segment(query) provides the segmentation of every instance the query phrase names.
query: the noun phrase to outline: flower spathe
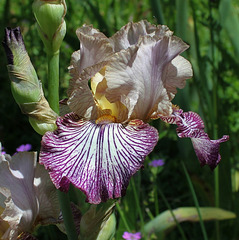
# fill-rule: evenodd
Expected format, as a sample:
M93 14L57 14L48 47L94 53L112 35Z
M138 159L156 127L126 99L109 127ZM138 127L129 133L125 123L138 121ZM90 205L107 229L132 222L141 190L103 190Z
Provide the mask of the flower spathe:
M45 224L53 223L56 221L60 211L55 187L51 182L47 172L42 166L36 163L37 153L35 152L20 152L12 156L8 155L0 155L0 206L3 210L1 217L2 220L0 225L5 224L5 231L1 238L2 239L8 239L13 240L17 239L18 235L23 232L31 232L38 223Z
M68 100L62 101L62 112L66 115L57 119L57 130L53 132L47 132L42 139L42 147L40 155L40 161L49 171L53 183L63 191L67 191L70 183L72 183L86 194L87 201L94 204L113 198L118 198L124 195L131 176L143 166L144 159L154 148L158 140L158 131L147 123L150 119L171 116L173 112L173 106L171 102L177 92L176 88L184 88L186 79L192 76L191 64L184 58L179 55L189 47L182 40L174 36L167 26L155 26L146 21L141 21L137 23L129 23L123 27L115 34L109 38L92 27L85 25L77 30L77 35L80 41L80 50L73 53L71 64L69 68L72 77L68 91ZM90 88L88 83L90 78Z

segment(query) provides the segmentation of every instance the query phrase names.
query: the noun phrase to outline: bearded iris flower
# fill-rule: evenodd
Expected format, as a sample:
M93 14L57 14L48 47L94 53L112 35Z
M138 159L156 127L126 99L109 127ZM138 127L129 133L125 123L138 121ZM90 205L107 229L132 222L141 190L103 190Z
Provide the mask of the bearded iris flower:
M213 158L213 163L219 159L219 143L226 140L226 137L220 140L210 149L201 148L205 142L197 139L207 138L207 133L196 136L188 133L192 123L196 127L192 131L203 131L203 124L200 120L197 126L191 114L185 122L182 115L175 116L175 109L171 102L177 92L176 88L184 88L185 80L192 77L192 68L190 62L179 55L189 47L170 31L167 26L155 26L146 21L141 21L137 23L129 23L115 34L109 38L91 26L85 25L77 30L77 35L80 41L80 50L73 53L71 65L69 69L72 77L68 91L68 99L62 101L62 111L65 115L57 119L57 130L53 132L48 132L43 136L40 157L40 163L45 165L55 186L63 191L67 191L71 183L84 192L89 203L96 204L112 198L118 198L124 195L131 176L137 172L143 165L144 159L154 148L158 140L158 131L147 123L151 119L160 118L166 122L178 124L180 137L194 137L193 143L200 161L210 164L207 158L211 157L211 150L215 151ZM207 154L202 153L206 150Z

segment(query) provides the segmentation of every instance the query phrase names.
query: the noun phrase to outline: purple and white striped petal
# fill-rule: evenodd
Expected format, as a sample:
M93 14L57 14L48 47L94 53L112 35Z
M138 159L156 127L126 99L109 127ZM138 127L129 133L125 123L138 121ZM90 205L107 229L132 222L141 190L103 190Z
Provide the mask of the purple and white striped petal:
M225 135L221 138L217 140L211 140L205 132L205 137L197 138L191 138L194 149L197 156L200 162L201 166L208 165L211 169L212 170L218 165L221 159L221 155L219 153L220 142L221 143L229 140L229 136Z
M158 140L158 133L156 129L140 120L131 121L127 126L118 123L96 124L92 121L75 120L73 115L68 114L63 118L58 118L57 122L58 128L55 132L47 132L44 136L42 142L42 147L40 155L40 163L45 165L49 172L52 180L56 187L67 192L70 182L85 193L89 203L97 204L113 198L118 198L124 195L129 182L130 177L143 166L143 162L146 156L152 151Z
M177 124L178 128L176 129L177 133L180 138L188 137L191 138L192 143L196 154L200 162L201 166L208 165L213 170L217 166L221 159L219 152L220 143L224 142L229 140L229 136L225 135L221 138L217 140L211 140L206 132L204 132L204 123L200 116L197 113L189 111L184 113L181 109L176 109L175 107L173 114L168 117L162 116L161 119L166 122L172 124Z

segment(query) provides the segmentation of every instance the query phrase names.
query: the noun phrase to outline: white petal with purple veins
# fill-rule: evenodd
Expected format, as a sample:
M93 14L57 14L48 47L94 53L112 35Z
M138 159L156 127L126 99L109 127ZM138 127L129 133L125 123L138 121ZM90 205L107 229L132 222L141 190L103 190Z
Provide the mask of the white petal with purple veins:
M229 138L229 136L225 135L221 138L217 140L211 140L206 132L204 132L204 122L198 114L194 112L184 112L180 109L175 108L173 114L168 117L160 117L164 121L173 124L177 124L178 128L176 129L177 133L180 138L188 137L191 138L195 152L200 162L201 166L208 165L213 170L217 166L221 159L219 152L220 143L227 141Z
M51 178L56 187L67 191L70 182L80 189L86 194L88 202L96 204L111 198L118 198L124 195L131 176L142 167L145 157L152 151L158 140L158 135L157 130L139 120L135 120L131 122L126 126L117 123L101 124L96 124L90 121L75 121L70 114L64 118L57 119L58 130L46 133L42 141L42 147L40 155L40 163L44 164L47 169L49 169Z
M195 152L200 162L201 166L208 165L211 169L212 170L217 166L221 159L221 155L219 153L220 142L221 143L229 140L229 136L225 135L223 137L217 140L212 140L207 136L199 138L191 138Z

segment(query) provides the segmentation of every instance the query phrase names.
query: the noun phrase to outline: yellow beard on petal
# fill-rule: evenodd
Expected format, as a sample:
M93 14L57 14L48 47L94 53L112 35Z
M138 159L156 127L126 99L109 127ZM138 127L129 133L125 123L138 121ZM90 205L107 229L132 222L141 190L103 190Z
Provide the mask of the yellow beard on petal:
M115 103L113 103L109 102L105 96L107 87L107 82L104 76L105 76L105 72L106 66L99 71L99 72L95 74L95 76L91 78L91 89L97 104L103 112L105 110L110 110L112 117L117 118L119 115L119 102Z
M105 124L112 123L116 122L116 118L114 116L108 115L104 115L100 117L94 122L97 124Z

